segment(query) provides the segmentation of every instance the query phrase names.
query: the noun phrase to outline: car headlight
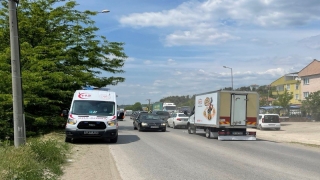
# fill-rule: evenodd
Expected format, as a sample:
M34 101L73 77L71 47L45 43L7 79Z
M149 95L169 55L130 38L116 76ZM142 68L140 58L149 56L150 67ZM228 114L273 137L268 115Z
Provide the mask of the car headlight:
M77 120L75 119L68 119L67 122L68 124L75 125L77 122Z
M161 126L166 126L166 123L161 123Z
M146 123L141 123L142 126L148 126L148 124Z
M116 124L114 120L110 120L112 121L107 121L107 124L110 126L114 126Z

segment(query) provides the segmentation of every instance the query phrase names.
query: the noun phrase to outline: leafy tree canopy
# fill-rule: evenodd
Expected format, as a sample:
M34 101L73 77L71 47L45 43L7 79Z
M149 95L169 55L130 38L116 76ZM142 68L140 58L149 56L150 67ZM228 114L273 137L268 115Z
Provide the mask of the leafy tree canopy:
M20 56L22 76L22 84L23 88L27 130L35 132L41 127L58 126L63 120L57 116L62 108L69 107L74 91L86 85L90 85L98 87L103 87L109 85L114 85L125 80L123 77L113 76L124 72L122 68L127 57L123 50L124 43L116 42L109 42L105 37L96 34L99 29L90 17L97 15L98 12L88 11L81 12L75 9L77 5L76 0L20 0L17 11L19 32L20 48ZM1 1L0 10L0 75L2 79L0 83L0 121L12 122L12 101L10 39L8 1ZM102 77L102 72L110 74L110 77ZM5 132L0 130L0 140L1 138L1 132Z
M310 93L308 97L303 101L302 102L302 110L312 115L312 117L319 121L320 121L320 91L318 91L316 92Z
M279 95L278 93L278 98L274 105L282 106L284 108L289 108L290 103L289 105L290 100L293 98L293 93L291 92L289 92L285 89L284 93Z
M142 106L140 102L136 102L135 104L131 106L131 109L134 111L142 111Z

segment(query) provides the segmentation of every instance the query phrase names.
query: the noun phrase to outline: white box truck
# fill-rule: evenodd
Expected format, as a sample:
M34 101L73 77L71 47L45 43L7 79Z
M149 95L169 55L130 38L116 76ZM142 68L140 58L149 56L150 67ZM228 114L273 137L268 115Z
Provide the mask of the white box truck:
M240 91L232 91L218 90L220 91L209 92L195 95L195 105L190 115L187 126L189 134L196 134L197 130L204 130L206 138L216 138L219 140L256 140L256 132L248 132L246 128L257 127L259 108L259 97L258 93L254 92Z
M163 111L168 111L166 112L172 113L176 111L176 109L177 109L175 104L173 103L163 103Z
M108 140L112 143L116 143L118 138L118 131L117 110L116 93L109 91L96 89L94 90L77 90L74 94L71 104L70 111L64 110L62 115L67 118L67 121L65 129L66 136L65 139L66 142L71 142L71 140L90 138Z

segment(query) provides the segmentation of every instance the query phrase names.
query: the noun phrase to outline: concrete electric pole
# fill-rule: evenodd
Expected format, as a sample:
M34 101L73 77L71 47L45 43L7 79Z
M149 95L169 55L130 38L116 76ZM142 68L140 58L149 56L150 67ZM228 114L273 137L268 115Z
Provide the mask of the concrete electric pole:
M25 122L23 106L22 84L20 60L20 53L18 32L17 13L17 5L19 2L19 0L9 0L8 6L9 8L9 18L10 34L11 56L12 81L13 108L14 133L14 143L15 147L19 147L21 145L26 143Z
M147 99L148 103L148 111L150 111L150 103L151 99Z

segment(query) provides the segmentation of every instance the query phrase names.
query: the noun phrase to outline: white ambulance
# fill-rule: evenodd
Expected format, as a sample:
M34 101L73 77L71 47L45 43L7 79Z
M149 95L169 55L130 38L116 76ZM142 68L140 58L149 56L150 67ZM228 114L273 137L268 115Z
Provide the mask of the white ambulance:
M66 136L65 141L67 142L71 142L71 140L90 138L108 140L112 143L116 143L118 138L117 106L116 99L116 93L114 92L103 90L96 89L92 90L77 90L74 94L69 112L64 111L63 115L67 117L66 129L65 127Z

